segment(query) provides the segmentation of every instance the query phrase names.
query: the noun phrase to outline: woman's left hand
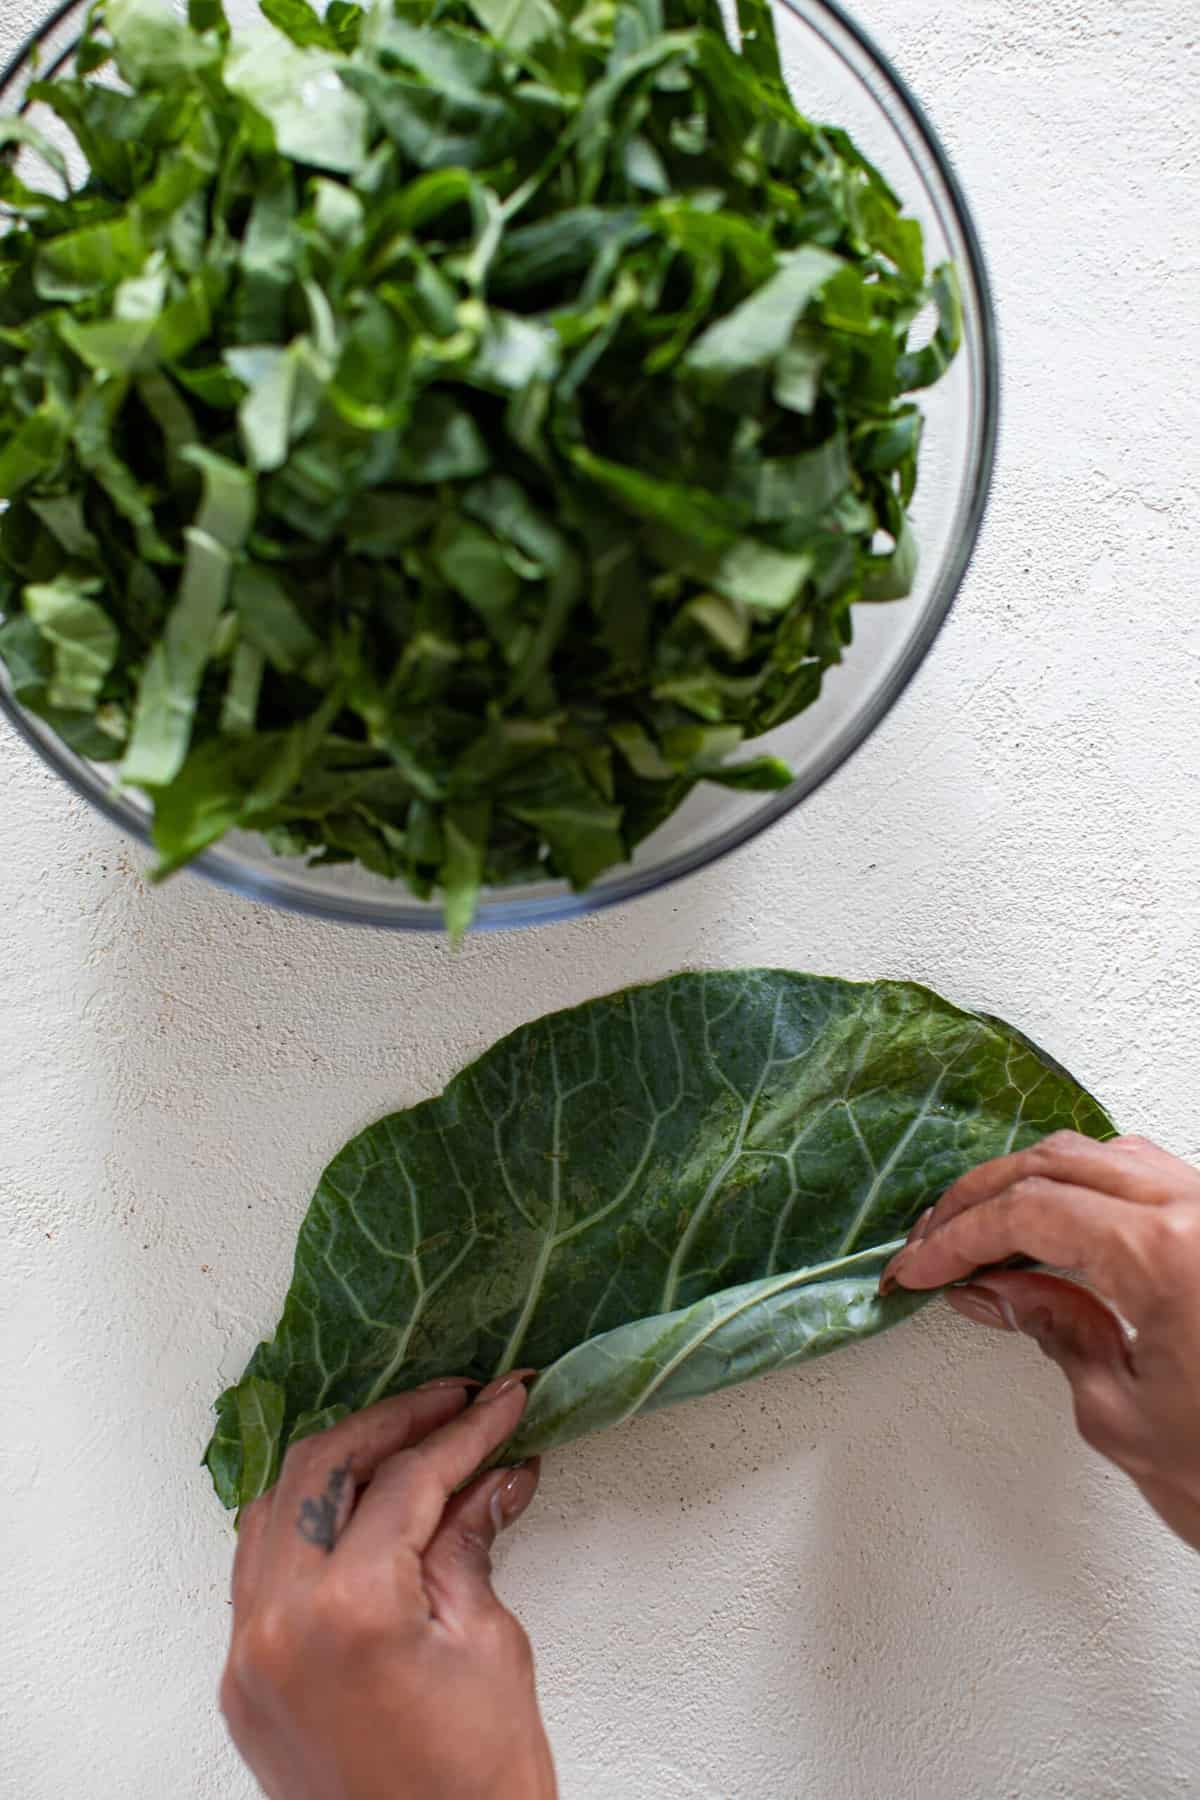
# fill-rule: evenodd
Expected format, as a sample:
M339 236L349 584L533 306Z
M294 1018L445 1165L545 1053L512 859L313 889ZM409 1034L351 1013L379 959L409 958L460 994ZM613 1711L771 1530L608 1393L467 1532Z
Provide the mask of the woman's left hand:
M514 1374L470 1398L471 1382L445 1380L385 1402L291 1448L276 1487L248 1508L242 1523L233 1576L233 1637L220 1698L234 1741L271 1800L556 1800L555 1774L537 1703L531 1650L524 1631L491 1589L490 1549L498 1532L521 1516L537 1489L537 1465L470 1477L511 1436L524 1408L527 1390Z

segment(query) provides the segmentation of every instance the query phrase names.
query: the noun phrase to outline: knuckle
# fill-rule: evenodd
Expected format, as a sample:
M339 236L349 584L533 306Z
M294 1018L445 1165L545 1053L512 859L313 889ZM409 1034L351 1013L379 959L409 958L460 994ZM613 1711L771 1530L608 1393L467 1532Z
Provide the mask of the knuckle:
M373 1583L367 1592L349 1586L332 1571L319 1585L311 1597L312 1623L315 1638L325 1647L343 1655L368 1649L385 1634L390 1614L382 1599L388 1590L386 1582Z
M240 1541L244 1541L247 1527L252 1529L270 1512L273 1496L269 1489L250 1503L242 1513L239 1527Z
M436 1478L420 1445L398 1449L386 1458L377 1471L375 1479L386 1480L388 1494L401 1494L411 1489L422 1494L436 1483Z
M1036 1173L1027 1173L1014 1181L1006 1191L996 1202L997 1216L1006 1229L1019 1225L1022 1214L1046 1204L1053 1192L1053 1183L1044 1176Z
M1168 1205L1146 1213L1141 1222L1144 1253L1149 1273L1158 1286L1179 1279L1194 1281L1196 1264L1200 1259L1200 1213L1188 1207Z
M1160 1215L1168 1233L1170 1240L1178 1251L1193 1254L1200 1250L1200 1215L1191 1206L1169 1205Z
M243 1697L266 1688L276 1688L286 1679L292 1660L292 1631L279 1608L263 1608L234 1636L222 1687Z
M307 1437L289 1446L283 1459L282 1472L289 1477L303 1477L313 1472L319 1463L323 1465L328 1461L328 1443L322 1447L320 1437Z
M457 1525L453 1533L452 1542L454 1550L461 1558L475 1562L484 1562L490 1570L493 1539L487 1530L468 1521L464 1521Z
M1091 1449L1117 1460L1127 1445L1128 1432L1122 1409L1112 1394L1105 1389L1089 1384L1077 1386L1075 1397L1076 1423L1081 1436Z
M497 1602L490 1619L488 1628L491 1652L504 1666L519 1673L531 1673L533 1668L533 1652L529 1637L513 1614Z
M1088 1446L1101 1453L1106 1453L1109 1446L1108 1421L1102 1409L1097 1408L1094 1403L1079 1399L1076 1404L1076 1421L1079 1434Z
M1048 1174L1076 1156L1087 1141L1078 1132L1063 1128L1051 1133L1030 1149L1028 1156L1030 1166L1034 1173Z

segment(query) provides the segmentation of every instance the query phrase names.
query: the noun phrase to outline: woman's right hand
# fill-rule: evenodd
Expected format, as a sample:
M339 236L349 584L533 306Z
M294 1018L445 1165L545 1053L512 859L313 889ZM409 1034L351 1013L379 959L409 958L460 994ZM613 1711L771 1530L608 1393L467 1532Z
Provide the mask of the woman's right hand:
M975 1277L946 1296L958 1312L978 1323L1027 1334L1062 1368L1072 1388L1078 1427L1086 1441L1128 1473L1154 1508L1181 1537L1200 1549L1200 1172L1140 1137L1122 1137L1105 1144L1065 1131L1021 1152L982 1165L961 1178L913 1229L908 1244L885 1269L880 1288L929 1289ZM1017 1255L1076 1273L1088 1287L1050 1273L998 1269L993 1266Z

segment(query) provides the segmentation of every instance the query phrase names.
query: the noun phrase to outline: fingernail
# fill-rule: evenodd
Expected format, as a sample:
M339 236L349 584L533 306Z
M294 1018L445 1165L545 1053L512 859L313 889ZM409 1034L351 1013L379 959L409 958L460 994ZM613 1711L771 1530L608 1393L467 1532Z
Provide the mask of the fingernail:
M930 1206L922 1214L909 1232L907 1241L909 1245L922 1241L927 1234L934 1210L934 1206Z
M498 1399L529 1379L537 1372L533 1369L525 1369L514 1371L488 1385L475 1398L475 1405L488 1404Z
M896 1288L900 1274L912 1256L912 1245L897 1253L886 1266L881 1276L878 1290L881 1297L885 1297Z
M513 1523L527 1508L536 1487L536 1472L528 1465L523 1463L508 1471L505 1478L498 1482L490 1498L489 1507L493 1524L498 1534Z
M461 1377L442 1377L429 1380L422 1384L414 1391L421 1392L446 1389L465 1389L469 1388L480 1389L483 1384L473 1378Z
M954 1290L954 1307L980 1323L1004 1330L1015 1331L1020 1330L1011 1302L1007 1297L980 1284L970 1284Z

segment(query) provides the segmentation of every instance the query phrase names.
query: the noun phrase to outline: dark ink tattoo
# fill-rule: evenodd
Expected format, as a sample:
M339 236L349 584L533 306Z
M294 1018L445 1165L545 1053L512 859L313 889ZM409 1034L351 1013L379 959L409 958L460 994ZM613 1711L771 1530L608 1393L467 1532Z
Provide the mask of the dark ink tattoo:
M309 1497L302 1501L297 1518L296 1529L305 1540L328 1553L333 1551L344 1491L351 1474L350 1463L333 1468L329 1475L324 1493L318 1497Z

